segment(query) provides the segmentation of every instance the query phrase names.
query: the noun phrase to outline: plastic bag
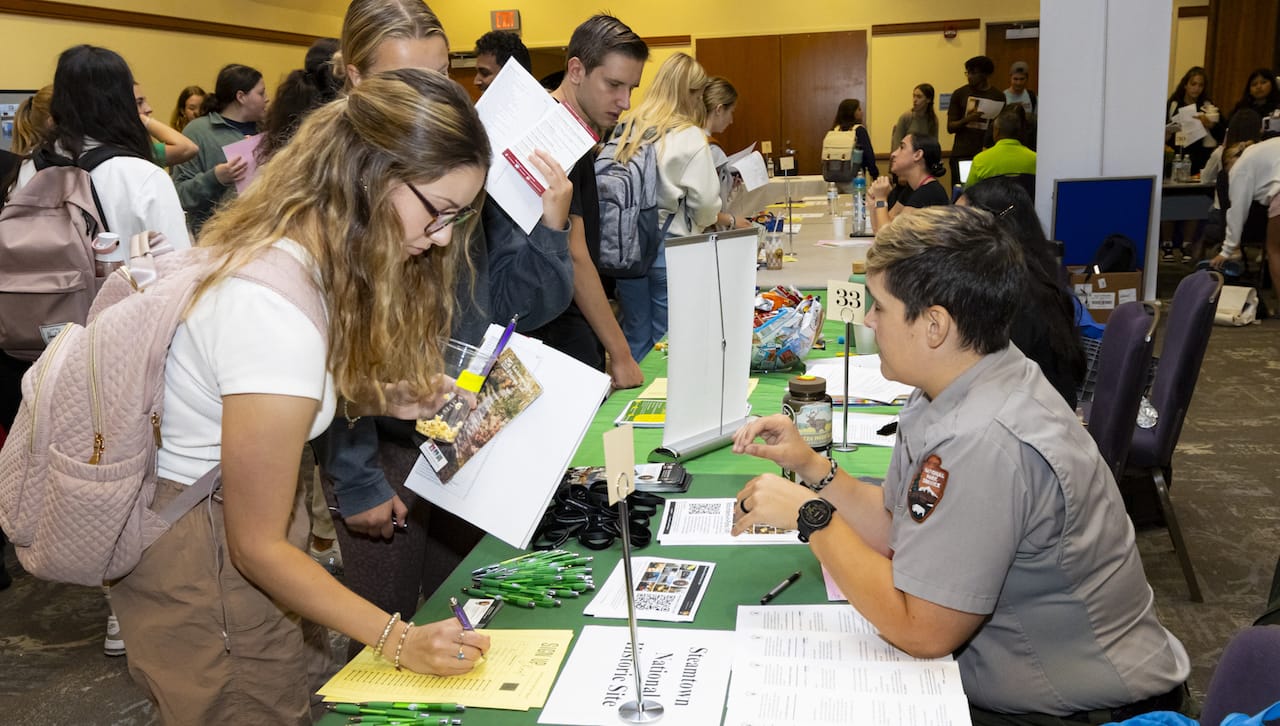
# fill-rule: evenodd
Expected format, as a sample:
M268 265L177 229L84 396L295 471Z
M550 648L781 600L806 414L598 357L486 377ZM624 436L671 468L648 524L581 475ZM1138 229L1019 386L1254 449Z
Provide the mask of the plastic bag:
M802 298L794 289L779 287L757 296L755 327L753 331L751 369L755 371L767 371L786 370L802 362L811 349L823 322L822 305L817 299L810 297Z

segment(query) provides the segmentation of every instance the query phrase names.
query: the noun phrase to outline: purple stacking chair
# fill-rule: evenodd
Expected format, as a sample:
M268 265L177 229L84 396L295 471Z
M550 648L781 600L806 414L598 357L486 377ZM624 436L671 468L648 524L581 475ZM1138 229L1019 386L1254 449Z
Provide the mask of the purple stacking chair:
M1166 323L1162 347L1148 399L1158 414L1157 422L1153 428L1138 428L1134 430L1126 466L1131 470L1138 470L1152 481L1162 513L1187 583L1191 600L1200 603L1203 599L1169 494L1172 478L1172 456L1190 404L1212 330L1218 297L1223 285L1223 278L1218 272L1205 270L1194 273L1184 278L1176 289Z
M1144 302L1128 302L1117 306L1108 319L1098 355L1097 378L1093 399L1086 413L1088 430L1117 481L1124 470L1126 460L1133 438L1136 420L1147 372L1151 362L1154 331L1160 314L1152 304Z
M1225 648L1212 677L1202 706L1200 723L1218 725L1230 713L1256 714L1280 700L1280 625L1266 625L1247 628L1234 636Z

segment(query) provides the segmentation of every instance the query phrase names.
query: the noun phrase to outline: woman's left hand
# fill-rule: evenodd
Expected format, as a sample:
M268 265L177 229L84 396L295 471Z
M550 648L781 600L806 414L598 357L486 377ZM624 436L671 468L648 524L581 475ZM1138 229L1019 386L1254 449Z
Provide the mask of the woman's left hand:
M445 403L455 396L461 396L467 400L469 408L474 408L476 401L473 393L457 387L455 380L443 374L438 374L433 378L434 390L432 394L424 398L405 381L384 386L385 403L383 415L404 420L428 420L434 417Z
M799 509L806 502L819 496L805 485L789 481L775 474L763 474L751 480L738 494L732 531L735 536L751 530L754 525L763 524L785 529L796 529Z

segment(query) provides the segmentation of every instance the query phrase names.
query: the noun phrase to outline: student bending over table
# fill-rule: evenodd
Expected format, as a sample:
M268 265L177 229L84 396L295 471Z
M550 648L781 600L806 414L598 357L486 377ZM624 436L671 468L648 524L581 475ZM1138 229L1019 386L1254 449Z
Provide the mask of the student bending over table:
M1158 622L1129 519L1112 476L1091 438L1036 365L1009 343L1009 330L1025 286L1020 248L989 213L967 207L923 209L884 228L868 255L868 291L876 301L865 322L876 332L884 376L918 387L901 412L898 439L883 488L852 478L806 445L787 416L776 415L754 421L735 434L734 450L768 459L798 474L808 487L769 473L755 478L740 492L735 534L762 523L797 529L852 603L892 644L917 657L957 656L975 724L1054 724L1082 720L1097 724L1149 711L1181 708L1189 662L1181 643Z

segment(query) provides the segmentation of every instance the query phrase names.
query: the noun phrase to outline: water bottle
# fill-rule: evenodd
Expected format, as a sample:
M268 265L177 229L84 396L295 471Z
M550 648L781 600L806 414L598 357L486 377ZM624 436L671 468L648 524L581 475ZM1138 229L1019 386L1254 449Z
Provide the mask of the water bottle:
M119 235L107 232L100 233L92 244L95 257L95 277L100 278L106 278L116 269L123 266L127 259L127 251L121 246Z
M853 179L853 236L863 236L867 228L867 209L866 204L867 182L866 172L863 171Z
M838 208L837 204L838 200L838 191L835 182L829 182L827 189L827 199L829 215L833 217L838 215Z

